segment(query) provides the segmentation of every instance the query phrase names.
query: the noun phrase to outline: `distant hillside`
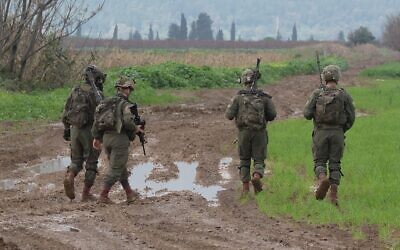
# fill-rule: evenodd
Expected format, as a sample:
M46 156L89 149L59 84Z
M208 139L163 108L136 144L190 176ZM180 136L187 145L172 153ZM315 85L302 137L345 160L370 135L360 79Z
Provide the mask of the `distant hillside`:
M225 40L229 37L230 26L233 20L236 22L237 35L246 40L256 40L268 37L276 37L276 32L278 25L283 39L287 40L291 35L293 25L296 23L299 39L306 40L312 36L316 39L323 40L335 40L341 30L346 34L362 25L368 27L376 37L380 38L382 28L386 20L387 15L396 14L400 11L400 0L394 0L267 0L153 0L149 1L139 0L106 0L103 10L96 17L83 27L83 34L97 37L110 38L115 24L119 25L119 38L127 38L130 30L139 30L143 37L147 37L149 25L153 24L153 31L159 31L161 39L166 38L169 25L173 22L180 24L180 13L184 13L190 30L190 23L195 20L200 12L207 12L213 21L214 35L218 29L223 29ZM101 2L101 0L82 0L91 5Z

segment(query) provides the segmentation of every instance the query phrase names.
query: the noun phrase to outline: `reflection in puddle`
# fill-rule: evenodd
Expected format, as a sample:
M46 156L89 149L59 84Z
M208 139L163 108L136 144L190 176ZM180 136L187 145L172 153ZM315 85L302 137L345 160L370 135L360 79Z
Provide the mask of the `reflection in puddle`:
M0 180L0 190L10 190L15 188L16 184L17 184L21 181L14 179L3 179L5 180Z
M218 202L217 193L220 191L225 189L218 185L204 186L195 183L196 171L199 162L185 163L187 162L174 162L179 170L178 178L169 180L168 182L160 182L147 179L155 167L159 168L164 166L158 164L154 164L151 162L141 164L133 167L131 176L129 177L129 181L132 186L132 188L138 190L143 195L148 196L161 196L171 192L182 191L189 191L200 194L209 202Z
M222 158L219 163L219 172L223 180L220 182L224 184L227 183L231 178L231 174L230 176L229 170L228 168L230 164L233 160L231 157L224 157L226 158Z
M56 157L58 158L54 159L35 165L31 167L31 171L38 174L45 174L52 173L60 171L67 169L66 168L70 163L71 162L70 157Z

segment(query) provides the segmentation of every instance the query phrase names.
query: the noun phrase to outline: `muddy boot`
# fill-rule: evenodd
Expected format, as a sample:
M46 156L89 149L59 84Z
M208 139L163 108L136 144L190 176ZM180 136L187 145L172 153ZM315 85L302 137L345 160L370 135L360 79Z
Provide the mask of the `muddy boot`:
M65 173L64 183L63 181L65 193L69 199L70 198L72 201L75 197L74 186L74 181L75 175L72 170L67 170L66 175Z
M126 197L127 197L126 203L128 204L132 203L138 199L139 197L138 193L134 192L131 188L129 183L128 180L125 180L121 181L121 184L126 193Z
M243 182L242 189L241 197L243 198L247 196L249 194L250 188L249 182Z
M323 200L325 197L328 190L330 186L330 182L325 173L320 173L318 177L318 182L319 184L317 189L315 193L316 199L319 200Z
M338 207L339 206L338 201L338 194L337 196L338 189L338 185L336 184L331 184L330 187L330 192L329 197L332 204Z
M82 194L81 202L96 201L97 201L97 198L92 194L90 192L92 186L85 183L84 186Z
M257 194L263 190L261 180L261 175L259 173L255 173L254 172L253 177L251 181L253 185L255 194Z
M114 204L114 203L108 196L108 194L111 188L107 186L104 186L104 187L101 193L98 201L99 203L108 204Z

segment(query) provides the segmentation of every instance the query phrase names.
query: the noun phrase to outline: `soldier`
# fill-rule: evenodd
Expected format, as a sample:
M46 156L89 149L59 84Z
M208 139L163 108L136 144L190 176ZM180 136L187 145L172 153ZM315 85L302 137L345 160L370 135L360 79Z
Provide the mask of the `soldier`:
M74 87L71 92L66 102L62 116L62 121L64 125L64 133L63 137L66 141L70 141L71 157L71 163L67 170L64 180L64 188L66 194L71 200L75 198L74 183L74 178L82 169L85 161L85 175L84 186L82 194L82 202L96 199L90 192L96 178L98 159L100 152L92 148L92 142L93 138L91 133L91 129L93 122L95 109L98 104L96 100L95 91L91 86L90 81L93 81L98 90L102 91L106 76L100 69L93 65L88 65L84 71L85 83ZM102 92L98 92L102 96Z
M256 194L262 191L261 179L264 173L268 138L266 127L268 121L272 121L276 116L275 107L270 96L257 88L255 81L261 77L259 72L251 69L247 69L242 73L240 81L244 84L244 89L239 91L228 106L226 110L226 117L230 120L234 119L238 130L238 147L240 162L239 170L242 183L243 183L242 192L242 196L249 194L249 183L251 179ZM250 172L251 158L254 162L254 172L250 178Z
M315 90L310 97L305 106L304 113L304 117L309 120L313 118L314 127L312 135L313 144L312 149L314 161L314 171L318 181L318 187L315 194L317 200L323 200L330 187L330 200L334 205L338 206L338 198L337 194L342 174L341 169L341 159L343 155L344 145L344 133L351 128L355 120L355 109L351 96L343 89L337 87L340 76L340 70L338 66L334 65L329 65L323 69L322 76L326 84L324 88L320 88ZM327 176L327 161L329 166L329 179Z
M131 203L138 198L138 195L132 190L128 181L129 173L126 166L128 159L130 141L133 141L136 133L144 133L143 128L135 125L134 116L131 111L132 103L130 103L128 98L134 89L134 81L125 78L121 78L116 82L115 86L117 90L116 96L108 98L102 101L96 109L95 120L92 129L92 133L94 137L93 143L93 147L99 150L103 146L108 157L109 161L109 166L108 171L105 177L104 185L99 201L102 203L112 204L113 202L109 199L108 194L115 182L119 181L126 192L127 203Z

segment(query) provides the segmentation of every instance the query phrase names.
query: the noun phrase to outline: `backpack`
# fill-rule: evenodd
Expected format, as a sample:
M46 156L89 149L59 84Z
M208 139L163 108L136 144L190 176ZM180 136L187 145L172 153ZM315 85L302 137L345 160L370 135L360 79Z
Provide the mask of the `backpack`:
M89 93L81 88L80 86L76 86L72 91L65 107L63 121L76 127L81 128L90 122L91 117L90 114L90 100Z
M101 101L99 105L96 108L94 116L95 121L95 125L99 131L108 131L121 130L117 128L118 119L121 119L121 114L117 114L119 113L117 112L121 110L122 103L121 98L117 97L110 97L112 98L107 98Z
M243 126L253 129L260 129L265 128L266 123L265 118L265 112L264 107L265 103L263 97L268 95L260 91L255 92L243 91L238 91L241 96L239 100L238 125Z
M335 89L333 90L327 90L321 91L316 100L316 110L314 119L316 123L319 123L333 125L337 125L341 124L343 115L344 115L344 101L341 97L343 90L341 89Z

